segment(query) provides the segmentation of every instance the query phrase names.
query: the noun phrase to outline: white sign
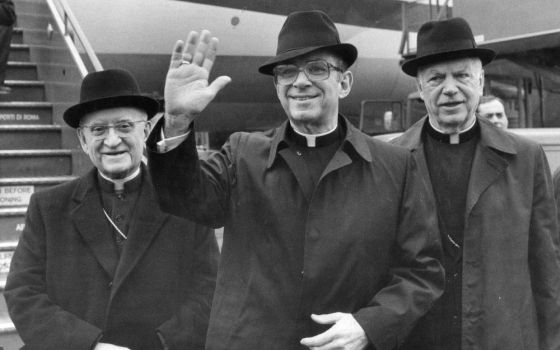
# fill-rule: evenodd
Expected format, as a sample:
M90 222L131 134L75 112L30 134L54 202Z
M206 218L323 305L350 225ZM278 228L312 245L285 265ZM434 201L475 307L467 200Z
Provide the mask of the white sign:
M12 259L13 253L12 251L8 252L0 252L0 274L6 274L9 272L10 264Z
M31 195L34 191L34 185L28 186L0 186L0 207L11 206L24 206L29 204L29 200Z

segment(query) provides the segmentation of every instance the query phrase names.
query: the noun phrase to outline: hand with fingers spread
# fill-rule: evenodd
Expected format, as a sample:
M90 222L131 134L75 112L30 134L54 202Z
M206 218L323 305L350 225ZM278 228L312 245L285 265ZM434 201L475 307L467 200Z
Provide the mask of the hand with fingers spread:
M322 324L333 324L333 326L326 331L313 337L301 339L301 344L313 350L332 350L336 349L345 350L362 350L368 345L369 341L362 328L351 314L338 312L336 313L317 315L313 314L311 317L316 322Z
M200 34L194 31L190 32L186 41L177 41L174 47L165 85L165 135L170 137L185 133L190 124L205 107L213 100L217 93L232 80L226 76L221 76L209 83L209 76L216 57L218 39L212 36L209 31L203 30Z

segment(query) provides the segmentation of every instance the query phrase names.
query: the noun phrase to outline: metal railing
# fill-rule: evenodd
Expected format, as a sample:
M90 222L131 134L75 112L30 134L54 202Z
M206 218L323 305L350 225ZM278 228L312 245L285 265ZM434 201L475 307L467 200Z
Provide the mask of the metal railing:
M408 13L409 7L414 5L419 1L413 0L402 0L401 5L401 22L402 30L401 41L399 47L399 54L404 57L407 57L415 54L416 47L411 48L410 43L410 37L411 27L416 26L416 24L410 23L409 15ZM434 20L439 21L448 18L450 6L450 0L429 0L427 8L427 16L426 20L432 21Z
M76 40L78 41L81 49L85 52L85 56L89 59L89 62L95 71L99 71L104 70L87 38L80 26L78 21L71 10L68 4L65 0L46 0L59 30L61 32L65 42L74 60L77 65L82 77L85 77L88 73L88 69L80 53Z

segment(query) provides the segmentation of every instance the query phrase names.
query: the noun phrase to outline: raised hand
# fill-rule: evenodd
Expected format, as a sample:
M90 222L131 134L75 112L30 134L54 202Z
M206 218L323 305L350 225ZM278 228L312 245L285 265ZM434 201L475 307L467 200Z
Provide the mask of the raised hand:
M171 60L165 83L165 137L170 137L185 133L191 123L215 97L217 93L232 80L226 76L220 76L209 84L208 78L216 57L218 39L212 36L209 31L203 30L200 34L194 31L190 32L186 41L177 40L172 53Z

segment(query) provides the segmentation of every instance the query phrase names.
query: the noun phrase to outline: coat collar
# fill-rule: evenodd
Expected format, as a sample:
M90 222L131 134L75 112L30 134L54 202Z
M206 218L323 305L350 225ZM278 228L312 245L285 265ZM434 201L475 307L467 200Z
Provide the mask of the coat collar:
M103 214L100 194L97 183L97 170L94 169L80 179L73 194L72 199L75 205L71 213L72 218L78 231L92 250L95 257L107 273L113 280L114 290L116 290L139 260L156 236L164 222L169 215L160 211L153 192L151 182L146 168L142 165L142 173L143 179L138 199L129 228L129 238L124 247L119 260L115 245L112 229Z
M345 136L343 141L343 145L350 145L360 157L369 162L373 160L366 140L366 136L363 134L356 128L343 116L339 114L339 125L346 130ZM270 151L267 162L267 169L271 167L277 158L279 151L287 146L286 137L286 132L288 125L288 121L284 121L279 127L275 129L272 138Z
M480 141L476 148L468 187L465 217L468 217L471 211L478 201L481 195L508 167L509 161L505 155L516 155L517 151L512 136L506 131L501 130L493 126L485 120L478 118L480 129ZM426 180L431 184L429 177L429 173L425 159L422 139L422 132L424 124L427 120L426 116L412 126L402 135L393 141L395 143L405 147L412 151ZM470 237L464 237L466 241Z
M511 137L507 132L494 127L487 121L481 118L477 118L477 122L479 123L481 135L480 141L482 146L486 146L504 153L513 154L517 153L514 143ZM418 150L423 145L422 138L422 133L424 125L427 121L428 117L426 116L413 125L394 142L413 151Z

